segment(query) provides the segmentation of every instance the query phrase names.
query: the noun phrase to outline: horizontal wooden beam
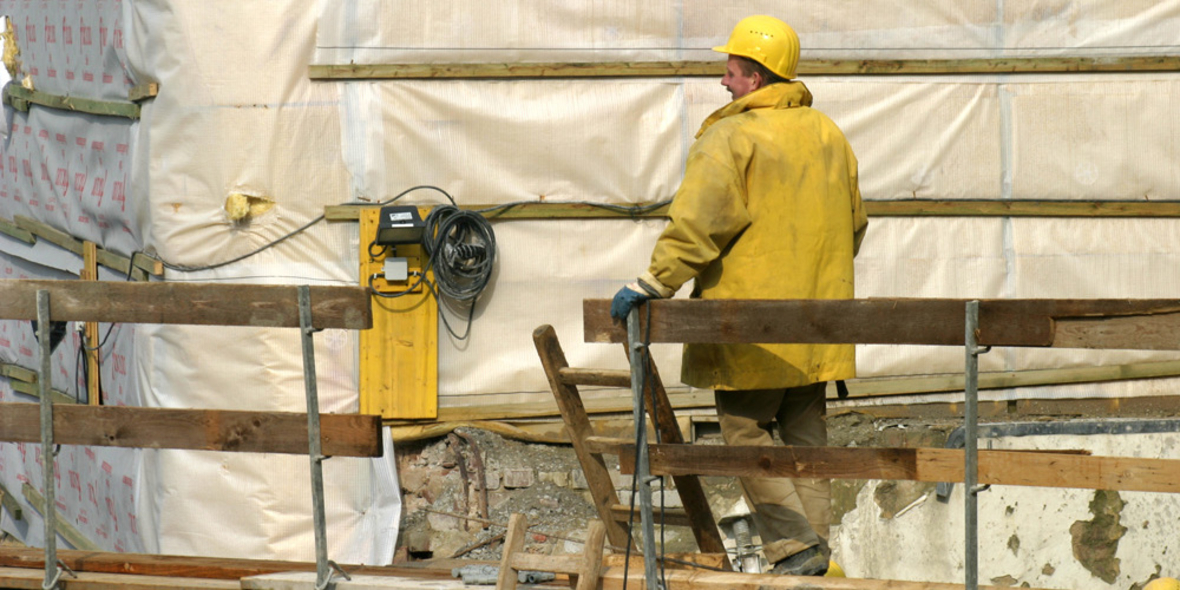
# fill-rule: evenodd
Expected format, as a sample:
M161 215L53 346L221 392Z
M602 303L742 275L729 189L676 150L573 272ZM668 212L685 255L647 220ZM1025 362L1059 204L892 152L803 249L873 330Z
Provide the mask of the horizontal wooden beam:
M158 576L180 578L199 578L209 580L233 580L235 584L242 578L277 573L296 571L316 571L316 562L164 555L71 550L58 548L57 557L74 572L126 574L140 576ZM431 569L434 563L448 560L433 560L420 563L422 567L372 566L341 564L343 569L351 574L397 576L413 576L423 578L453 579L450 564L443 564L440 569ZM2 546L0 550L0 566L44 573L44 549Z
M461 63L439 64L404 63L390 64L317 64L309 66L309 77L314 80L381 79L524 79L718 77L724 74L725 61L715 59L706 61L563 62L531 63ZM1130 56L1126 57L1054 57L955 59L873 59L857 60L805 59L798 62L797 73L801 76L910 75L973 75L982 74L1103 72L1108 73L1180 71L1180 56Z
M124 102L105 101L76 97L56 95L25 88L17 84L9 84L4 87L3 99L4 103L12 105L14 109L27 112L32 104L51 109L78 112L102 116L114 116L132 119L138 119L140 115L140 105L130 102Z
M1011 217L1094 218L1180 218L1180 201L1133 201L1111 200L1093 201L966 199L939 200L931 199L906 199L864 201L866 212L870 217ZM595 205L580 203L538 201L505 205L476 204L460 206L464 210L477 211L486 218L496 220L574 219L622 219L667 217L669 201ZM324 208L325 218L329 221L358 221L361 210L379 205L331 205Z
M1173 377L1180 376L1180 360L1100 366L1090 366L1055 369L1036 369L1017 371L980 372L978 385L979 389L1002 389L1051 385L1090 383ZM964 373L918 376L872 378L850 380L846 383L850 392L849 399L913 395L964 391ZM834 394L828 397L834 399Z
M57 444L75 445L295 454L308 454L307 415L302 413L71 405L60 405L54 409L54 437ZM329 456L374 457L383 455L380 416L353 414L321 414L322 453ZM12 442L40 442L39 405L30 403L0 402L0 440Z
M661 570L660 581L665 590L964 590L964 584L857 578L774 575L767 573L758 574L707 570L692 568L668 568ZM643 589L645 582L645 572L638 557L634 557L630 567L612 566L604 569L600 577L602 590ZM977 585L978 590L1010 590L1007 586ZM1045 590L1031 588L1027 590Z
M108 573L93 573L83 572L73 576L67 574L63 576L57 587L67 590L230 590L240 590L240 583L236 580L209 580L190 578L176 578ZM42 590L45 576L44 571L14 568L0 567L0 587L15 590Z
M226 284L160 282L140 283L109 281L0 280L0 319L36 319L36 291L47 290L50 295L51 319L62 321L82 321L132 323L216 325L271 327L300 327L297 287L284 285ZM310 291L314 328L368 329L372 324L370 293L362 287L328 286L311 286Z
M845 300L654 300L639 308L642 314L650 310L650 332L643 337L651 342L722 343L827 343L964 345L966 299L879 299ZM1180 350L1180 300L1091 299L993 299L980 301L978 340L980 346L996 346ZM609 316L610 299L586 299L583 307L584 333L586 342L625 342L625 328ZM642 323L649 325L646 315Z
M653 475L686 475L899 480L960 483L964 481L964 451L959 449L919 448L794 447L790 446L762 447L717 445L649 444L649 468ZM1180 489L1180 460L1093 456L1075 452L979 450L978 482L982 484L1178 493ZM634 444L592 437L587 442L594 451L618 454L621 473L634 473Z
M125 257L102 248L96 248L96 263L126 275L130 274L133 280L146 280L144 273L163 277L164 269L162 262L144 255L131 258ZM13 218L16 226L39 239L43 239L79 256L84 256L85 241L80 240L65 232L44 223L28 217L17 215Z
M923 199L905 199L901 200L876 200L863 202L868 216L885 217L947 216L954 217L1080 217L1093 218L1114 217L1172 218L1180 217L1180 201L1126 201L1118 200L1088 201L986 199L945 200Z

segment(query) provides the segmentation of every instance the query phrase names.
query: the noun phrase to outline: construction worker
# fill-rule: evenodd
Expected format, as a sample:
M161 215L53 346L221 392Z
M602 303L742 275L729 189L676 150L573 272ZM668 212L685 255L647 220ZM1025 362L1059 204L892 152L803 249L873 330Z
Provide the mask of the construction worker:
M868 226L858 187L857 161L841 130L825 115L811 107L812 95L803 83L794 79L799 53L799 38L786 23L768 16L751 16L737 23L726 45L713 50L729 55L722 83L734 100L706 118L688 155L685 175L669 209L670 222L656 242L648 270L614 296L611 316L622 321L633 307L649 299L671 297L687 280L696 279L691 297L705 299L845 299L853 297L853 259ZM769 424L777 421L779 434L786 445L826 446L825 382L855 377L855 358L853 345L737 344L686 344L683 353L682 382L694 387L713 389L723 437L729 445L774 445ZM742 477L741 482L774 574L823 575L829 567L830 482L825 480Z

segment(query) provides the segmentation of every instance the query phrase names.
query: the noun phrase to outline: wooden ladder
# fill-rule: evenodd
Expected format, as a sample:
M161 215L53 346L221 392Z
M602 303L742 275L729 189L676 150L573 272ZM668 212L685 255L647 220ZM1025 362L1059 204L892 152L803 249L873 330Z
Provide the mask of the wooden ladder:
M542 325L533 332L533 339L578 459L582 467L594 503L611 545L618 547L635 547L627 526L632 516L630 507L620 503L601 453L593 450L587 439L595 435L578 390L577 385L592 385L631 388L630 371L570 368L552 325ZM721 535L697 475L678 475L672 477L684 506L684 510L664 509L662 517L664 523L691 527L700 550L704 553L721 554L725 568L732 568L722 541ZM646 395L650 396L649 413L660 442L678 444L684 442L684 437L675 419L674 412L654 363L649 360Z
M590 521L583 555L562 556L540 555L522 553L527 531L527 521L523 514L514 513L510 517L496 586L497 590L515 590L518 582L518 571L539 571L561 573L571 575L570 586L576 590L596 590L601 574L605 535L605 528L602 521L594 520Z

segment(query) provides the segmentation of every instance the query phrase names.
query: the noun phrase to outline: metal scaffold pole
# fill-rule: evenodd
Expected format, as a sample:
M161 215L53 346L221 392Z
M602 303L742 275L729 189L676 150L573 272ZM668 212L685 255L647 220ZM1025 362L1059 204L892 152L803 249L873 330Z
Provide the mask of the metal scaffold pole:
M965 337L965 395L964 418L965 449L964 488L965 523L965 590L978 590L978 493L984 489L978 486L978 384L979 374L978 359L979 355L987 352L991 347L978 347L979 308L980 304L978 300L966 302Z
M327 457L322 456L320 420L316 379L313 335L317 330L313 328L310 300L310 288L305 285L298 287L298 300L302 341L303 362L307 407L309 447L313 508L313 523L315 542L316 564L316 590L323 590L332 586L332 565L327 556L326 522L322 464Z
M40 348L40 363L38 379L38 386L40 398L40 429L42 456L44 506L43 511L45 546L45 557L44 561L45 575L42 585L43 590L56 589L63 571L59 564L56 549L56 535L57 523L55 486L54 413L51 391L52 350L51 335L50 295L48 290L38 290L36 294L37 312L37 336Z
M647 423L644 396L645 374L646 368L644 344L640 339L639 314L638 308L632 308L627 317L628 341L631 375L631 383L634 405L634 418L636 433L636 461L634 478L639 496L643 543L643 551L645 574L645 588L649 590L658 590L661 586L658 584L651 483L653 479L649 472L649 459L647 443Z

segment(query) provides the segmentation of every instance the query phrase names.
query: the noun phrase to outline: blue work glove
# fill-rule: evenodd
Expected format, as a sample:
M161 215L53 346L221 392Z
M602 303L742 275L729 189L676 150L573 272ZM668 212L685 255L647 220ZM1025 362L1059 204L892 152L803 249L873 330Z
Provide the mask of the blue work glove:
M632 308L646 301L653 297L637 284L633 284L621 288L613 298L610 310L611 317L616 320L625 321Z

